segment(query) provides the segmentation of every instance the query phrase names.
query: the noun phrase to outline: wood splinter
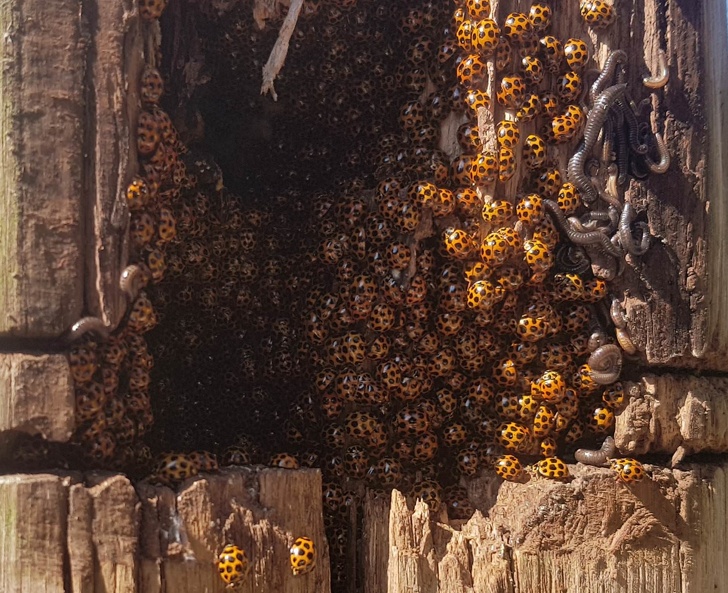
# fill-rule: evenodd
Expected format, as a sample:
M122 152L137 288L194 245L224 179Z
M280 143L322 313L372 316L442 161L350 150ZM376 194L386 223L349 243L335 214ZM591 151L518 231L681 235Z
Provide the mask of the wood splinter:
M263 69L263 81L261 87L261 96L270 93L274 101L277 101L277 95L273 83L285 62L289 46L290 39L295 28L299 14L303 4L303 0L291 0L288 12L281 27L275 44Z

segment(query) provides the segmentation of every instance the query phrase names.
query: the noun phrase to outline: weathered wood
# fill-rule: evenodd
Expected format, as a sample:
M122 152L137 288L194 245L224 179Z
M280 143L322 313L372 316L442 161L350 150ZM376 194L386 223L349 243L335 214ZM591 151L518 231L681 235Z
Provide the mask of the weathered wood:
M0 284L0 336L41 337L57 336L81 316L83 305L83 227L82 223L84 103L83 88L86 54L79 11L80 0L1 0L0 21L3 25L3 42L0 51L0 136L3 140L0 152Z
M217 556L227 542L233 542L245 549L251 561L251 573L241 591L284 591L292 593L330 592L328 552L324 535L320 472L311 470L292 471L264 468L247 470L226 470L190 481L176 496L168 488L143 485L139 488L142 499L142 532L143 576L152 588L139 590L144 593L155 591L180 593L202 591L224 591L224 585L216 570ZM295 578L290 571L288 549L297 536L310 536L317 545L318 562L314 572Z
M320 472L313 470L292 471L262 468L229 470L191 480L175 492L168 488L141 483L136 487L123 475L97 472L85 474L0 476L0 566L0 589L5 593L40 591L64 593L176 593L226 590L216 570L217 555L229 540L247 550L253 568L241 591L284 591L288 593L330 593L327 543L324 536ZM290 569L288 549L297 536L310 536L317 545L318 559L316 568L310 574L294 577Z
M85 481L89 484L88 493L92 503L91 533L94 550L94 591L108 593L137 593L139 590L137 581L140 520L140 503L134 488L129 479L121 475L103 473L87 475Z
M710 341L704 355L707 359L717 361L710 366L723 369L728 355L728 293L725 289L726 281L725 277L726 271L725 263L728 259L728 242L723 238L728 225L728 104L726 97L728 91L728 15L723 0L705 0L702 4L705 10L702 26L703 39L708 40L704 45L705 58L701 75L704 82L707 131L709 135L707 181L707 194L710 218L710 246L707 265L710 282L708 294Z
M135 133L137 117L140 108L139 83L144 63L145 31L157 23L142 27L136 9L137 3L133 0L84 0L84 13L89 25L94 56L89 68L88 85L87 133L86 144L90 164L86 179L89 196L86 221L91 239L86 255L88 272L86 281L87 305L90 314L100 317L111 327L116 327L125 311L125 298L119 288L120 273L127 263L129 249L127 233L129 218L125 197L125 190L137 166Z
M52 593L64 593L64 556L66 547L67 495L68 485L61 476L46 474L32 475L14 475L0 476L0 560L2 568L0 572L0 590L6 593L25 593L29 591L42 591Z
M0 432L11 429L41 435L50 440L65 442L69 439L74 428L74 390L68 362L64 355L0 354Z
M617 20L605 30L591 31L579 15L579 2L562 3L554 7L552 33L563 40L573 37L585 38L595 59L586 67L602 66L611 50L622 49L630 56L627 77L630 91L636 101L651 97L653 130L664 135L672 156L672 165L664 175L651 175L646 182L632 182L625 192L625 200L646 216L653 239L650 251L641 258L629 257L626 272L612 284L611 291L625 306L629 334L640 350L641 362L728 370L728 357L710 356L708 351L712 331L708 325L709 302L706 297L712 286L707 279L708 252L721 253L722 232L708 237L709 218L705 182L707 143L705 134L704 87L697 68L704 60L700 26L704 18L703 3L671 2L660 0L627 0L616 4ZM651 94L642 84L642 77L656 71L659 48L667 51L671 79L666 87ZM494 123L513 116L493 100L490 108L479 113L481 138L486 142L494 137ZM510 11L528 12L531 2L524 0L493 5L501 23ZM576 143L549 148L550 155L565 173L568 158L576 148ZM535 124L523 122L520 127L521 137L537 132ZM515 185L507 184L499 189L507 199L514 199ZM715 291L722 290L719 274Z
M728 574L720 558L725 555L727 533L726 465L692 466L689 471L654 469L650 478L629 487L615 481L610 470L570 465L574 478L567 484L534 477L526 484L503 483L492 474L480 477L468 483L469 494L479 511L460 529L429 519L427 507L420 501L411 509L399 492L394 491L389 509L380 501L367 500L373 511L365 516L381 520L385 510L390 513L390 551L381 550L376 559L370 559L366 580L368 592L376 590L369 583L381 582L381 571L389 571L387 593L411 591L526 593L568 593L671 591L699 593L728 590ZM364 529L378 531L381 526L367 522Z
M622 453L641 455L652 453L674 455L674 461L678 463L685 455L697 453L728 453L728 377L704 377L688 375L646 375L638 382L640 395L631 397L625 409L617 415L615 425L615 442Z

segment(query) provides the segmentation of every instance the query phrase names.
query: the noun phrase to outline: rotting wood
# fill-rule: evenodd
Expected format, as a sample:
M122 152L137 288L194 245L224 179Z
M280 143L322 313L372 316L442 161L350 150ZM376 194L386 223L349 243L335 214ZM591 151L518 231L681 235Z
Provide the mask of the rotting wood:
M50 474L12 475L0 476L0 578L0 590L4 593L26 593L30 591L64 592L64 560L65 556L68 502L68 478Z
M3 139L0 161L2 188L0 192L0 317L0 337L55 338L80 317L83 309L83 228L82 224L84 103L83 86L86 52L79 16L79 0L1 0L0 20L3 24L0 81L0 134Z
M42 435L49 440L64 442L68 441L75 427L74 412L74 390L68 362L65 356L56 354L0 354L0 431L13 430Z
M665 2L661 0L627 0L616 4L617 20L605 30L591 31L579 15L579 2L561 3L554 11L552 33L561 39L580 37L587 41L598 65L602 65L612 49L624 49L630 57L627 82L636 101L651 96L653 130L663 133L674 161L666 174L651 176L646 182L632 183L626 191L626 198L642 216L646 215L653 238L650 250L641 258L628 258L626 271L612 286L612 292L624 303L629 334L640 350L640 357L645 363L728 370L728 356L712 356L709 350L712 331L708 325L708 314L712 303L706 298L709 290L722 291L720 274L715 275L715 290L707 280L707 265L712 253L721 254L722 233L715 233L708 244L708 204L705 187L707 141L705 136L704 85L697 71L704 59L700 25L705 17L703 3ZM666 49L671 77L666 87L651 94L642 84L642 77L657 70L659 49ZM492 144L495 124L506 115L491 91L492 106L479 112L480 137ZM494 6L501 22L509 12L528 12L531 2L518 0ZM575 150L575 143L551 151L564 172L568 156ZM536 132L531 123L521 125L521 136ZM502 183L495 191L503 192Z
M0 589L5 593L40 591L72 593L176 593L221 592L227 589L217 573L216 559L224 544L230 540L246 550L251 561L251 573L240 591L284 591L288 593L330 593L328 553L323 524L320 472L313 470L292 471L269 468L237 469L192 478L177 491L143 482L135 487L126 476L104 472L0 476L0 561L4 568L0 573ZM288 549L297 536L309 535L316 543L318 560L313 572L295 578L290 569Z
M142 500L142 563L144 579L157 586L157 569L162 576L160 592L189 593L204 590L221 592L225 590L215 566L218 554L227 542L233 542L245 549L251 561L251 574L240 590L246 593L254 591L284 591L292 593L327 593L330 589L328 559L323 523L320 472L312 470L291 471L266 468L255 469L225 470L186 483L176 497L169 488L141 484L139 489ZM290 571L288 549L297 536L311 536L317 547L318 563L314 572L295 578Z
M689 375L645 375L638 384L640 394L631 397L624 410L617 414L615 425L615 443L622 453L634 455L657 454L673 455L673 462L677 463L687 455L698 453L723 453L728 451L728 377L704 377Z
M708 592L728 590L728 575L720 558L724 555L728 536L726 464L691 466L686 471L651 468L651 478L629 486L615 481L611 470L581 466L569 466L574 478L565 483L533 477L526 485L503 482L490 473L467 483L471 499L479 510L460 530L436 521L429 522L426 507L420 502L412 508L398 491L393 492L391 503L368 499L365 530L380 531L378 523L389 513L390 551L380 549L377 558L369 558L366 576L367 591L374 591L372 583L381 582L380 571L390 570L388 593L403 593L407 591L437 591L441 593L488 591L500 593L563 593L674 591Z
M115 328L126 310L126 300L119 287L120 275L128 259L129 244L127 234L129 215L124 192L137 166L135 132L140 105L139 83L145 62L145 38L154 36L155 21L142 27L138 18L135 0L84 0L83 13L89 27L89 41L93 50L88 66L87 82L87 121L86 146L88 168L86 172L88 247L85 255L88 274L85 287L88 313L102 319L108 327Z

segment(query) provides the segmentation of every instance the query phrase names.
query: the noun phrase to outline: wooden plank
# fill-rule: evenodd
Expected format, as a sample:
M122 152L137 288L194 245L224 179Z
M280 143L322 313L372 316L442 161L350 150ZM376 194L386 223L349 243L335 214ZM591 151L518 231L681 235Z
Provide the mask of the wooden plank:
M67 359L64 355L0 354L0 432L7 430L15 430L42 435L49 440L64 442L68 441L74 429L74 390Z
M433 520L424 504L408 505L401 493L393 491L389 519L390 550L380 550L378 561L370 561L367 566L377 566L376 572L366 571L367 590L380 579L379 570L389 570L387 593L436 591L445 593L485 591L531 593L594 593L666 591L697 593L727 590L728 578L722 562L728 542L726 473L727 463L689 466L685 471L649 467L650 478L629 486L615 481L611 470L582 466L569 466L574 478L567 483L532 477L525 485L504 482L489 473L467 483L470 498L479 510L462 528Z
M723 239L728 223L728 14L724 0L706 0L702 3L705 12L702 21L702 35L705 40L703 68L701 74L704 81L706 121L709 138L708 153L707 188L710 212L710 249L708 253L708 273L711 280L708 293L709 311L708 327L711 332L709 347L704 354L707 358L717 361L712 365L719 369L728 356L728 293L725 289L725 263L728 257L728 243Z
M728 449L728 377L710 377L666 374L666 375L645 375L637 385L639 395L632 396L625 409L616 415L614 441L621 452L634 455L657 454L673 455L675 464L686 455L698 453L726 453Z
M89 229L89 248L86 254L88 274L85 285L89 314L102 318L108 326L116 327L125 311L125 298L119 288L120 275L128 259L128 233L129 215L125 197L126 188L137 167L136 148L136 122L140 104L139 83L144 62L144 32L137 14L137 3L133 0L84 0L84 13L88 23L95 57L89 66L88 83L88 128L86 145L91 163L86 177L89 199L86 223Z
M61 476L48 474L31 475L12 475L0 476L0 560L2 567L0 571L0 590L6 593L25 593L29 591L41 591L51 593L65 593L64 570L68 504L68 483Z
M140 514L140 503L133 485L125 475L101 473L86 474L86 482L89 486L88 493L92 503L91 526L91 533L94 549L94 592L99 593L141 593L138 586Z
M139 589L143 593L191 593L199 591L222 592L225 587L216 570L217 556L227 542L234 542L246 551L251 561L251 574L240 589L245 593L255 591L284 591L292 593L328 593L330 589L328 559L323 523L320 472L313 470L290 471L266 468L226 470L193 479L175 495L169 488L144 484L139 487L142 505L142 531L140 536L142 557L142 577L145 588ZM295 578L290 571L288 550L294 538L305 534L316 542L318 561L314 572Z
M71 587L69 593L94 593L95 574L94 557L93 530L92 520L93 514L93 501L88 490L84 484L73 484L69 491L67 545L69 560L68 567Z
M81 220L83 188L83 134L84 112L83 81L86 60L79 0L0 0L0 22L3 26L3 41L0 51L0 135L3 139L0 155L0 309L0 336L47 337L57 336L81 316L83 305L83 225Z

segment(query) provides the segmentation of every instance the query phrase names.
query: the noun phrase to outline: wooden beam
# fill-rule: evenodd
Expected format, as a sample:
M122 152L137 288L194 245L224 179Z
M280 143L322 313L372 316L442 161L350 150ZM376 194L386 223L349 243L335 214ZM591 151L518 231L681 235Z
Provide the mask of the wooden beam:
M0 21L3 27L3 41L0 47L0 161L0 336L56 337L80 317L83 309L83 154L84 104L83 87L86 58L86 46L83 35L79 0L0 0Z
M129 246L127 234L129 215L125 197L126 188L137 168L136 145L136 120L140 108L139 83L145 60L145 38L154 34L150 29L158 27L156 22L142 27L137 11L137 2L133 0L84 0L84 13L89 25L95 59L90 62L88 77L88 129L86 142L90 163L86 178L88 190L87 225L89 229L89 248L86 254L88 274L85 285L89 314L102 318L108 326L116 327L124 313L126 304L119 287L120 274L127 262Z
M42 591L50 593L61 593L65 592L64 573L64 557L66 546L67 513L68 509L67 500L68 479L52 474L10 475L0 476L0 560L2 567L0 571L0 590L4 593L24 593L30 591Z
M639 395L631 397L626 407L616 417L614 437L618 448L622 453L634 455L656 454L673 455L675 463L687 455L698 453L728 453L728 377L705 377L690 375L667 375L646 375L639 381Z
M704 354L707 358L717 361L712 366L723 368L728 355L728 293L725 289L726 281L726 270L725 263L728 259L728 242L724 237L728 224L728 16L725 2L721 0L706 0L701 3L705 9L701 32L704 40L704 57L701 74L704 81L707 133L709 138L708 151L707 188L710 212L710 249L708 253L708 272L711 282L707 298L710 303L708 325L710 333Z
M189 481L176 496L169 488L144 484L138 486L142 504L142 533L143 577L152 589L140 589L144 593L193 593L199 591L224 591L224 585L216 570L217 556L227 542L233 542L245 549L251 561L251 574L242 587L241 591L284 591L292 593L328 593L330 589L328 553L324 532L321 496L321 478L318 470L302 470L294 471L265 468L226 470ZM314 540L318 554L317 566L312 573L294 578L290 570L288 550L295 538L305 534Z
M389 549L379 549L377 557L367 560L366 591L375 591L372 584L381 582L382 570L388 574L388 593L411 591L438 591L444 593L491 591L499 593L554 593L566 591L573 593L643 593L647 591L688 591L703 592L728 590L728 576L722 564L728 540L726 463L688 467L684 472L653 467L647 480L628 486L615 481L611 470L583 466L569 466L573 479L565 483L534 477L525 484L503 482L490 472L468 482L469 495L478 510L468 522L439 522L422 502L407 501L400 492L394 491L390 503L368 497L366 505L372 507L365 515L365 532L378 533L388 513Z
M75 427L74 414L74 389L67 358L63 355L38 354L0 354L0 431L13 430L23 431L32 434L40 434L49 440L64 442L68 441Z

